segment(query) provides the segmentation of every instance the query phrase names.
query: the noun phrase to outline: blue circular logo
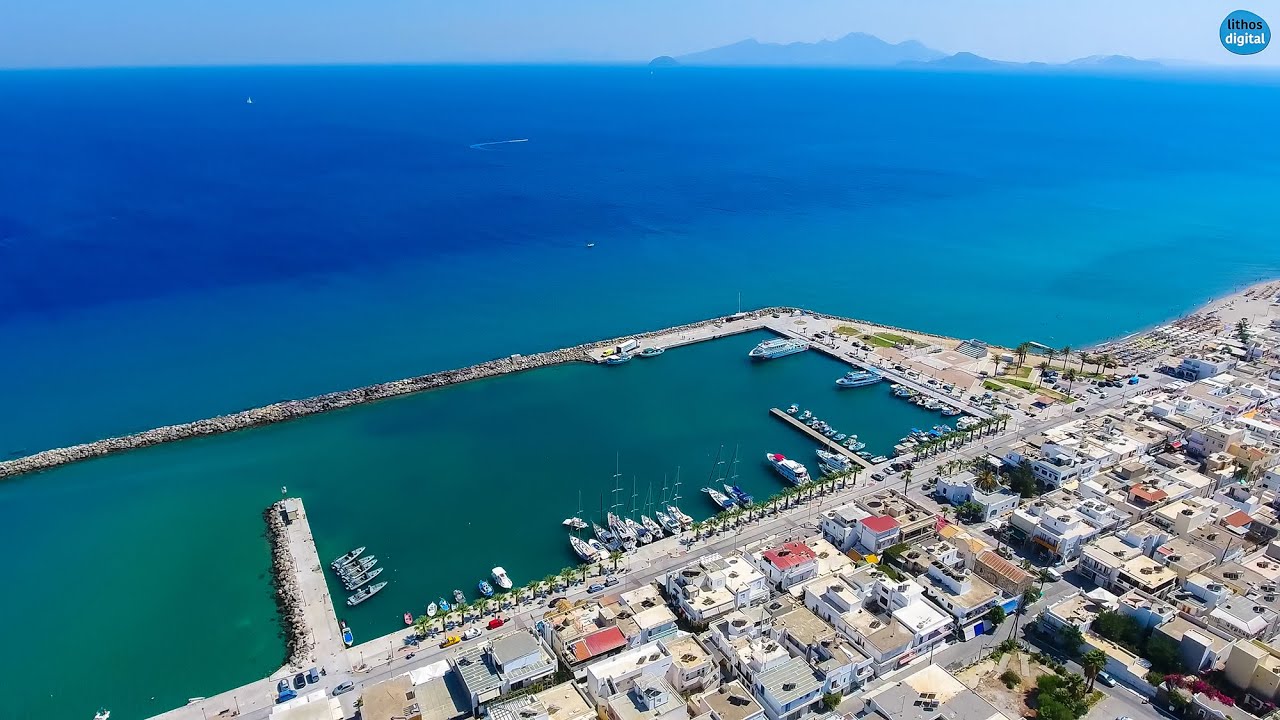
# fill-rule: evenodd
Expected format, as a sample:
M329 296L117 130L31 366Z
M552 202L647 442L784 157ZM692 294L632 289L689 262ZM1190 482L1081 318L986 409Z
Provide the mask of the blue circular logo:
M1260 52L1268 46L1270 39L1270 31L1266 21L1254 13L1243 10L1236 10L1226 17L1220 26L1220 39L1224 47L1231 52L1240 55L1251 55Z

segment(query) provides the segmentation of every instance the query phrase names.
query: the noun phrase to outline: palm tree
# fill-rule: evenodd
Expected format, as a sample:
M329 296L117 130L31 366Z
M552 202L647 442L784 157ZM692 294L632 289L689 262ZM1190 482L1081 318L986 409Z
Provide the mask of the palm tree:
M999 355L992 354L992 358L995 363L995 367L992 373L993 376L999 375L999 369L1000 359Z
M701 538L701 532L705 525L704 521L694 521L690 526L690 530L691 530L695 541Z
M909 488L910 481L912 476L912 470L907 470L903 472L904 490L904 496Z
M1078 354L1078 359L1080 363L1079 370L1080 374L1084 372L1083 368L1086 362L1087 361L1092 361L1092 358L1087 353L1082 351Z
M1066 624L1059 632L1059 636L1065 649L1066 649L1069 655L1074 655L1084 640L1081 630L1076 626L1072 624Z
M581 580L584 584L592 567L593 567L591 563L582 563L579 567L581 574Z
M1039 372L1037 383L1037 387L1041 386L1045 372L1049 370L1050 366L1048 362L1043 361L1037 365L1036 368Z
M1057 354L1057 351L1052 348L1048 348L1045 352L1047 358L1046 365L1052 368L1052 362L1054 358Z
M1067 394L1070 395L1073 387L1074 381L1077 377L1076 371L1073 369L1067 369L1063 374L1064 379L1068 380L1068 385Z
M433 619L425 615L421 615L416 618L414 622L414 628L416 633L420 636L426 636L433 623Z
M1086 692L1093 690L1096 677L1105 667L1107 662L1107 657L1105 653L1100 650L1094 649L1084 654L1080 661L1084 676L1087 680Z
M620 550L615 550L610 553L610 559L613 563L613 569L616 573L619 561L624 557L624 553ZM694 523L695 528L700 523Z
M975 487L983 492L989 493L997 490L1000 486L999 480L989 465L982 470L975 480Z
M572 582L577 573L577 568L573 567L566 567L560 571L559 575L561 580L567 588Z
M1066 369L1067 365L1070 361L1070 357L1072 349L1069 345L1065 345L1058 353L1063 357L1064 363L1064 370Z
M1031 348L1030 342L1022 342L1015 348L1014 352L1018 359L1018 368L1022 367Z
M554 589L556 580L558 579L558 574L549 574L542 579L542 584L546 586L548 593L549 593Z

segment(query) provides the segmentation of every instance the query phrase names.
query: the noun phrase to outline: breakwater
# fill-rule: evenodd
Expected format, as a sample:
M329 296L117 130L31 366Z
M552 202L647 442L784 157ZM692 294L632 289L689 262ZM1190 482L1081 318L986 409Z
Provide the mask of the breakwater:
M630 338L643 340L676 333L686 333L722 324L726 318L716 317L670 328L578 345L572 347L528 355L513 355L460 369L449 370L296 400L283 401L260 407L191 422L160 427L129 435L114 437L77 445L48 450L0 463L0 479L49 469L63 465L117 453L177 441L232 432L262 426L465 382L571 362L594 362L588 354L591 349L613 345ZM745 318L756 319L775 313L793 313L793 308L777 307L760 309L744 314ZM755 326L735 331L746 332Z
M314 641L307 624L302 594L297 581L296 562L289 548L288 525L285 519L285 501L280 501L267 508L264 512L268 538L271 546L272 566L271 570L279 619L285 639L286 656L284 666L299 668L305 666L311 657L314 647Z

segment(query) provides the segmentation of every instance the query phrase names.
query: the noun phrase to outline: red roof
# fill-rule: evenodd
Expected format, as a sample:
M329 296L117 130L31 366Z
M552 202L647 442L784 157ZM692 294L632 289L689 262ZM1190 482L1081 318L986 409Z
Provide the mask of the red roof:
M1235 527L1242 527L1251 523L1253 518L1240 509L1223 518L1222 524Z
M801 542L789 542L780 547L764 551L762 556L779 570L785 570L815 559L816 555L810 547Z
M593 633L587 636L582 640L573 644L573 652L576 660L583 661L626 645L627 639L618 627L612 626Z
M1132 486L1131 491L1132 495L1147 502L1156 502L1164 499L1169 496L1165 491L1154 488L1148 488L1139 483Z
M899 527L899 524L893 517L881 515L872 515L860 520L861 524L876 533L884 533Z

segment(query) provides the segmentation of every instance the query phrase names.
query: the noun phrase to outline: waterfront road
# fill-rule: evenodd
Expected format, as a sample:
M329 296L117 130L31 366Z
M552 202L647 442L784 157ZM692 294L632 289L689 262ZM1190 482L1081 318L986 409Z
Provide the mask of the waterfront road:
M861 472L855 485L817 496L814 500L744 523L742 527L690 543L688 536L666 539L641 548L624 559L618 570L621 584L609 589L610 593L622 592L652 581L689 562L694 557L713 552L729 554L737 548L772 537L780 540L814 535L823 512L886 487L907 491L920 498L919 488L945 462L989 453L999 455L1019 438L1065 421L1063 415L1031 417L1016 410L1003 434L979 439L965 446L916 463L909 488L895 475L882 482L869 481L870 471ZM399 631L348 650L346 667L327 666L320 683L308 686L304 692L328 691L349 679L356 689L341 696L348 717L352 717L361 689L416 668L438 662L460 646L441 651L431 639L418 647L409 661L402 639L409 631ZM276 680L285 674L283 670L273 676L159 715L166 720L204 720L221 717L267 718L274 704ZM968 664L988 645L998 641L997 636L982 636L935 651L933 661L941 665ZM1104 399L1090 398L1086 406L1090 415L1121 403L1160 382L1159 376ZM536 599L505 614L510 624L522 628L530 627L546 612L546 599ZM1032 611L1074 589L1056 582ZM560 594L575 599L587 596L584 583ZM471 643L481 642L491 633L487 631ZM480 628L488 619L481 618Z

